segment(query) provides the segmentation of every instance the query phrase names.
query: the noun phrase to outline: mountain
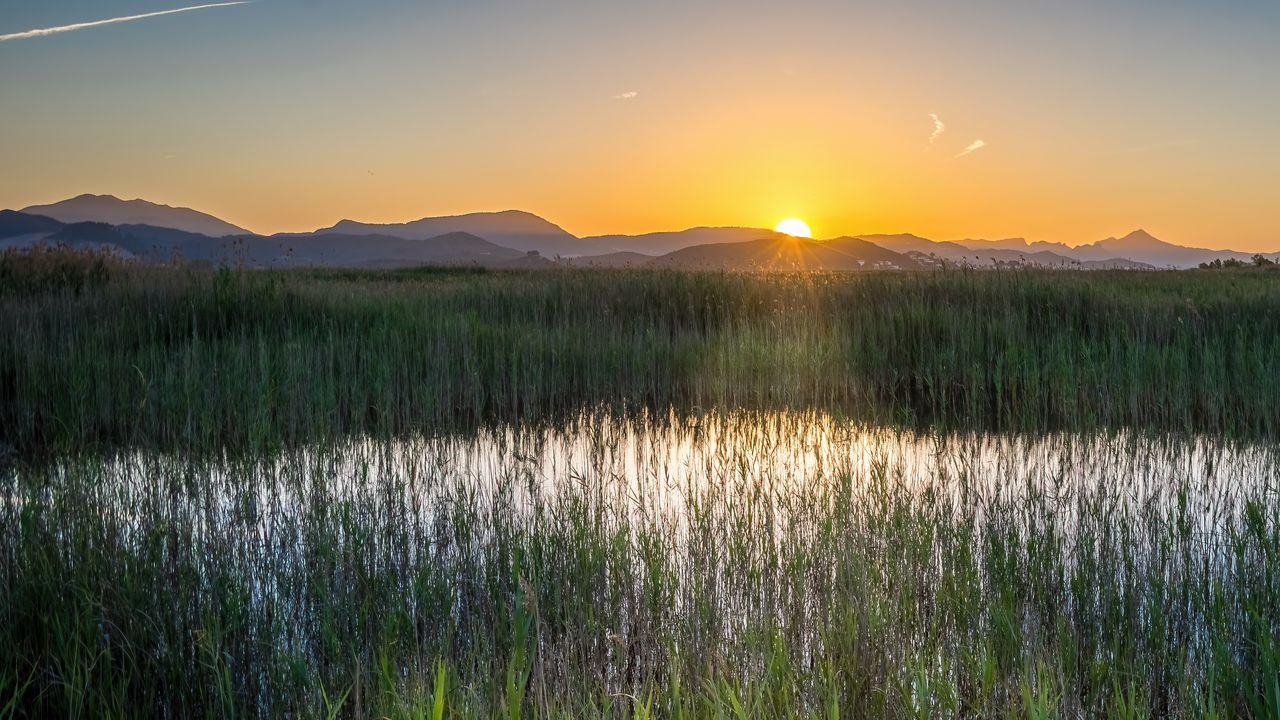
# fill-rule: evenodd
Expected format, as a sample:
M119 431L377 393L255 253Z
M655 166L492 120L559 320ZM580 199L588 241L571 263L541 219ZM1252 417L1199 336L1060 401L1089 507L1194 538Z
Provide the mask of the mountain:
M949 258L962 255L970 249L956 243L945 241L937 241L907 233L901 234L877 234L859 235L858 238L889 250L900 253L917 252L928 254L935 254Z
M89 247L110 251L122 256L155 261L192 260L209 260L219 257L223 239L179 230L141 225L127 225L117 226L99 222L78 222L65 225L57 232L44 237L41 242L52 245L63 245L79 248Z
M894 267L902 269L916 269L916 263L908 258L903 254L884 247L860 237L844 236L825 241L813 241L830 249L855 258L859 261L859 267L870 265L876 267Z
M684 248L699 245L749 241L769 237L784 237L772 230L741 227L696 227L680 231L658 232L635 235L602 235L583 238L584 242L598 246L602 249L639 253L652 256L660 255Z
M1103 249L1084 257L1073 253L1073 248L1055 243L1027 243L1022 237L993 241L980 240L948 241L935 241L909 234L891 235L865 235L860 237L897 252L919 255L918 261L929 257L939 266L949 265L975 267L1030 266L1071 269L1151 269L1152 265L1133 261Z
M314 232L260 237L205 213L138 200L127 201L108 195L82 195L55 204L28 207L22 211L0 210L0 249L28 247L43 242L108 248L123 255L154 260L180 260L264 266L404 266L426 264L472 264L490 267L549 267L558 255L560 264L579 267L667 267L724 269L852 270L873 268L1028 267L1079 269L1190 268L1219 259L1251 263L1254 253L1181 246L1160 240L1144 230L1079 246L1014 238L937 241L911 234L871 234L820 241L794 238L765 229L738 227L697 227L679 231L579 238L535 214L513 210L427 218L399 224L372 224L346 220ZM1280 261L1280 252L1265 256Z
M1130 267L1134 265L1152 268L1191 268L1204 262L1232 259L1250 263L1254 253L1181 246L1161 240L1140 228L1120 238L1112 237L1093 243L1072 247L1060 243L1028 242L1021 238L991 241L983 240L962 240L957 243L975 250L1002 248L1032 252L1047 251L1079 261L1083 267ZM1280 254L1270 254L1269 258L1276 259Z
M840 238L830 241L817 241L783 236L738 242L704 244L677 250L652 261L649 267L704 270L763 271L785 270L848 271L879 269L915 269L921 266L910 258L855 238Z
M1140 228L1120 238L1111 237L1093 244L1080 246L1074 249L1078 254L1105 253L1126 257L1163 268L1187 268L1218 259L1234 259L1248 262L1253 257L1252 253L1179 246L1160 240Z
M98 222L114 225L144 225L174 229L216 237L237 234L249 234L249 231L221 220L213 216L187 208L166 206L138 199L125 201L110 195L96 195L86 194L52 204L26 207L22 213L43 215L65 223Z
M128 247L128 238L118 227L102 223L84 222L67 224L54 233L48 234L28 244L64 245L79 248L91 248L112 253L122 257L130 258L136 256Z
M46 238L46 242L76 247L87 246L112 249L123 255L156 261L182 260L254 267L402 267L422 265L478 265L496 267L534 263L540 258L530 259L528 254L495 245L481 238L464 233L451 233L423 240L415 240L379 235L333 235L297 237L230 236L216 238L172 229L141 225L112 226L100 223L75 223Z
M342 234L347 235L366 235L373 234L419 240L456 232L466 232L505 247L522 251L536 251L547 257L597 254L602 248L586 242L541 217L522 211L509 210L498 212L485 212L443 217L429 217L405 223L377 224L343 220L331 227L315 231L312 235Z
M970 239L956 240L955 243L976 250L1011 250L1028 253L1043 252L1049 252L1066 257L1074 257L1072 254L1073 248L1063 243L1039 241L1030 242L1021 237L994 240Z
M420 240L413 240L385 235L359 235L329 234L295 238L256 238L252 244L255 260L261 264L273 266L326 266L405 267L421 265L475 265L492 267L507 266L527 260L527 253L500 246L466 232L452 232Z
M63 227L63 223L48 217L10 210L0 210L0 238L8 238L33 235L44 235L56 232Z

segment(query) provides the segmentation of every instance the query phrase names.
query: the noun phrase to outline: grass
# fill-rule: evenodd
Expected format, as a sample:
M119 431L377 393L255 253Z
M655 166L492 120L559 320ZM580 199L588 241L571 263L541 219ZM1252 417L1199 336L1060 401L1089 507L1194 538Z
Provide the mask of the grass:
M1176 273L960 272L841 275L767 275L586 271L499 273L446 270L245 272L138 266L107 267L52 252L40 259L11 254L0 259L0 412L3 439L21 455L120 446L216 453L225 449L259 451L364 433L387 437L410 431L497 421L537 421L600 406L623 410L667 407L821 407L875 422L1024 431L1134 427L1258 437L1275 436L1280 398L1280 286L1265 272Z
M0 716L828 718L839 717L1280 717L1280 487L1275 440L1280 374L1280 290L1265 273L894 273L855 275L750 275L608 271L493 273L428 270L251 272L121 264L99 257L50 251L0 258L0 483Z

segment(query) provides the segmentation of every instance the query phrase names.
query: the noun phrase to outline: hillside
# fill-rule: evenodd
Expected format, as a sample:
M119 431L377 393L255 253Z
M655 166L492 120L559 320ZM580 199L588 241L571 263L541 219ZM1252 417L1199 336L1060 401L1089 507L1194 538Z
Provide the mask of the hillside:
M428 217L409 222L382 224L342 220L333 226L315 231L312 235L378 235L398 237L411 240L420 240L456 232L468 233L504 247L525 252L534 250L547 257L595 254L600 249L580 239L552 223L534 214L515 210L497 212L483 212L452 216Z
M114 225L147 225L156 227L169 228L216 237L237 234L249 234L249 231L208 214L187 208L163 205L139 199L123 200L114 196L86 194L48 205L38 205L25 208L22 213L41 215L66 223L96 222Z
M60 230L65 224L57 220L44 216L11 210L0 210L0 239L21 236L49 234Z
M1041 243L1029 244L1020 238L994 241L974 240L954 241L936 241L910 234L865 235L861 238L898 252L921 256L937 266L984 267L1029 266L1066 269L1151 269L1151 265L1118 257L1104 251L1085 258L1044 249L1048 246L1061 250L1072 250L1064 245Z
M742 242L707 244L681 249L655 259L649 266L662 268L709 270L762 271L784 270L789 271L855 271L875 269L916 269L920 267L917 262L903 255L851 238L842 238L832 241L816 241L783 236Z
M602 252L609 250L655 256L666 254L684 248L699 245L750 241L766 237L784 237L769 229L738 227L695 227L683 230L630 235L615 234L585 237L583 241L600 247Z

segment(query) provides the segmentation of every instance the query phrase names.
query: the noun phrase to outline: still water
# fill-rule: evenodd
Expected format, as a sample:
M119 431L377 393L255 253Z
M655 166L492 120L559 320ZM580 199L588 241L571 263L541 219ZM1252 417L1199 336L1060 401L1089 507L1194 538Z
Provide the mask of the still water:
M980 520L987 508L1007 509L1034 499L1055 509L1056 520L1069 530L1081 509L1103 501L1116 512L1148 515L1177 511L1192 522L1195 536L1210 538L1227 519L1238 519L1244 497L1275 507L1280 480L1280 452L1274 444L1229 443L1203 436L1155 436L1136 433L1015 435L970 433L918 433L845 421L823 413L730 412L693 416L676 414L621 417L588 413L556 426L501 426L468 433L383 440L359 439L289 451L267 458L192 463L175 456L134 452L107 458L63 460L41 481L11 476L7 505L48 502L76 477L92 476L91 502L128 528L162 516L213 532L229 524L264 526L315 514L318 503L411 523L437 520L439 504L466 502L474 510L511 512L514 516L552 509L559 498L588 496L609 509L681 533L690 514L767 497L777 509L770 521L784 524L790 514L803 515L808 504L829 502L832 485L853 484L865 499L890 494L969 508Z

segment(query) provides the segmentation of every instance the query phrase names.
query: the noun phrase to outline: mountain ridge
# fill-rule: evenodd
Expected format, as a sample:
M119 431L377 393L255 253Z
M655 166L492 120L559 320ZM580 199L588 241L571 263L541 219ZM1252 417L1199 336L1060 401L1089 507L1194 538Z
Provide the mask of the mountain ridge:
M732 271L859 271L875 269L920 269L920 264L906 256L855 238L839 238L827 241L813 240L788 236L780 236L737 242L703 244L677 250L654 259L646 267Z
M520 210L504 210L469 213L445 216L430 216L402 223L366 223L347 219L341 220L332 226L314 231L310 235L377 233L413 240L420 240L452 232L468 232L514 250L538 252L545 255L575 255L596 249L557 225L535 214Z
M91 222L102 222L114 225L149 225L157 227L165 227L217 237L238 234L251 234L249 230L235 225L209 214L189 208L165 205L141 199L124 200L113 195L96 195L87 193L46 205L34 205L21 209L23 213L48 217L66 223Z
M431 216L400 223L368 223L347 219L311 232L259 235L197 210L158 204L143 199L123 200L115 196L85 194L47 205L32 205L20 211L0 210L0 236L7 246L30 244L57 232L63 223L100 222L110 225L167 229L213 238L234 236L270 247L292 240L320 237L379 238L370 242L399 258L426 257L432 252L396 246L390 239L417 242L463 232L501 249L522 253L536 252L544 260L557 257L582 261L575 264L637 266L690 247L786 238L771 229L736 226L699 226L681 230L634 234L615 234L578 237L539 215L518 209ZM1141 228L1123 235L1075 246L1016 237L997 239L936 240L908 233L848 235L901 255L915 254L911 261L927 266L952 265L979 267L1030 266L1091 269L1114 268L1143 269L1193 267L1216 260L1250 261L1255 253L1177 245L1160 239ZM478 245L474 248L481 261L498 255ZM208 245L204 240L185 239L191 251ZM329 256L347 256L332 244L326 246ZM166 241L175 252L182 252L171 238ZM1280 260L1280 253L1262 253L1266 257ZM158 238L154 230L145 233Z

